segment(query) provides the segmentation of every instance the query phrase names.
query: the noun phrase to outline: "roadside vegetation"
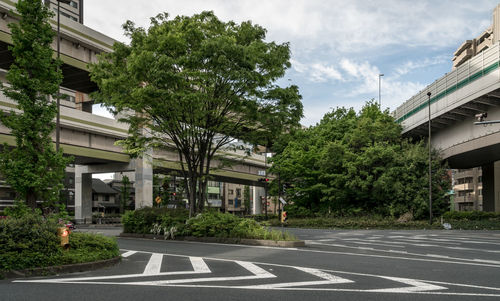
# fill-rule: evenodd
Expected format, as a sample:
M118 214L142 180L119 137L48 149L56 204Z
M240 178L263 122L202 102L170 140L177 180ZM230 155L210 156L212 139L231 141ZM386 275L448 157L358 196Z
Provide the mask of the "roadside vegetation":
M277 180L273 181L272 194L277 195L277 190L285 188L282 193L289 204L286 208L290 219L300 217L341 217L378 216L395 220L404 216L405 221L429 219L428 186L428 150L424 141L413 141L403 138L401 134L401 127L390 114L388 110L382 112L376 102L370 100L357 114L353 109L338 108L326 114L318 125L295 131L284 137L274 146L275 153L271 173L279 176L282 187L277 187ZM447 193L451 187L446 164L442 162L437 151L432 152L432 175L433 215L437 217L449 210L449 200Z
M67 215L64 211L54 214L43 216L40 210L33 211L22 203L18 203L15 207L6 209L4 213L8 217L0 219L0 276L11 270L20 270L80 263L109 259L119 256L119 249L115 239L93 234L77 233L71 233L69 237L69 248L65 251L60 245L60 237L56 234L59 227L64 227L64 223L67 219Z
M298 239L290 233L273 230L268 229L255 220L242 218L228 213L222 213L212 210L208 210L188 219L189 212L186 210L175 210L164 208L143 208L135 211L127 211L123 217L122 221L124 228L124 233L153 234L173 238L177 236L209 237L247 239L253 239L294 241Z

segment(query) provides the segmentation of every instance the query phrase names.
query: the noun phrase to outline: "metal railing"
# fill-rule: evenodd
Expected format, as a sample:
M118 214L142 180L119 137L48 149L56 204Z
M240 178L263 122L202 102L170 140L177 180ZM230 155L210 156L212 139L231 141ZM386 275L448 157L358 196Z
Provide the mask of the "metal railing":
M469 60L465 63L449 73L435 81L405 102L394 111L393 115L399 124L411 116L423 109L428 105L428 99L427 92L431 92L433 97L430 98L431 104L441 99L493 71L499 67L500 53L499 42ZM455 101L447 104L449 106L460 100L455 98Z

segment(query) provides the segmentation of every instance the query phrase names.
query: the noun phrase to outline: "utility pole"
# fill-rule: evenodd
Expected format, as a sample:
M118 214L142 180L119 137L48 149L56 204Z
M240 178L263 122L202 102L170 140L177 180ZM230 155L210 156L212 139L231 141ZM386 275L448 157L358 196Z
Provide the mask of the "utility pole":
M432 215L432 171L431 166L432 162L431 155L431 102L430 100L431 92L427 92L428 100L428 109L429 113L428 118L428 142L429 162L428 170L429 176L429 221L432 226L433 213Z

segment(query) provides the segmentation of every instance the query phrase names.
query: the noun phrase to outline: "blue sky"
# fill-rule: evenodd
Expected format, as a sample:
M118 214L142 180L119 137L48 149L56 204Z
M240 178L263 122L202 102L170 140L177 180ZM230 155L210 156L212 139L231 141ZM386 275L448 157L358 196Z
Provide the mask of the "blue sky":
M491 24L493 8L499 3L493 0L457 1L363 1L269 0L265 1L193 0L188 1L152 0L148 1L128 0L115 1L84 0L84 24L115 39L126 42L121 26L126 20L133 20L137 25L147 27L149 18L161 12L168 12L171 16L190 15L206 10L213 10L218 17L225 21L232 20L239 22L249 20L268 29L267 40L279 42L290 42L292 53L292 66L281 82L283 86L292 83L298 86L303 97L304 115L302 122L305 126L314 125L327 112L338 106L361 108L365 102L373 98L378 99L378 74L383 72L382 85L382 107L392 110L432 82L451 70L451 59L454 51L464 40L474 38Z

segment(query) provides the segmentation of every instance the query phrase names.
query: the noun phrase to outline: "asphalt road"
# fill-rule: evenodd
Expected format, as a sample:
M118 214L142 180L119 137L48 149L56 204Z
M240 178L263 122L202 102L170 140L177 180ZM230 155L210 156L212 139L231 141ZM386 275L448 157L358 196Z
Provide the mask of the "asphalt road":
M279 300L475 300L500 299L500 232L496 231L347 231L288 229L307 242L306 248L278 248L137 239L118 239L123 258L122 262L116 266L89 272L46 277L0 281L0 300L55 300L64 298L70 300Z

